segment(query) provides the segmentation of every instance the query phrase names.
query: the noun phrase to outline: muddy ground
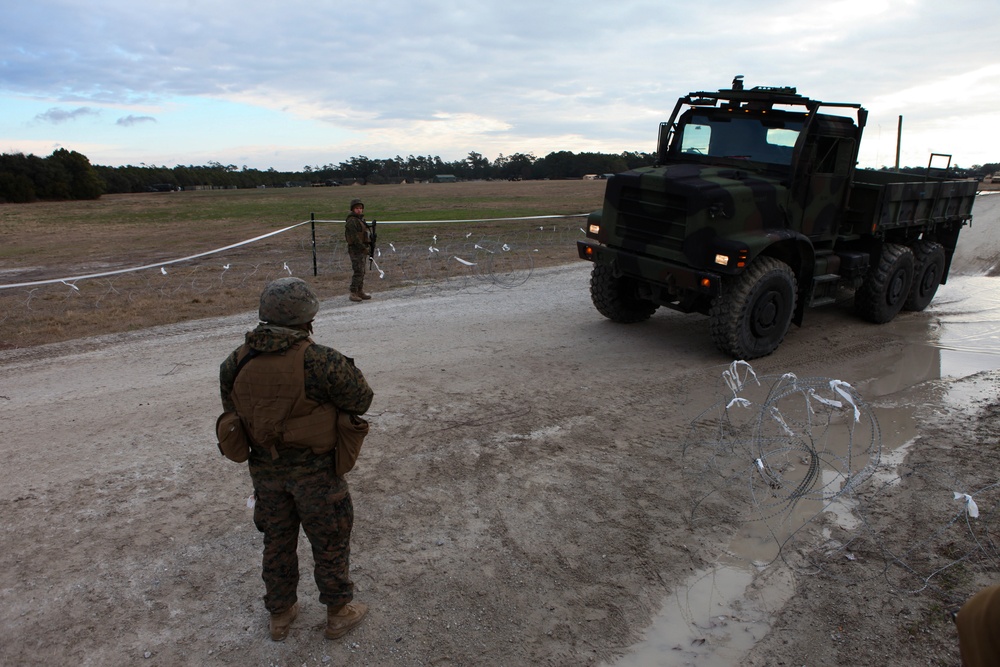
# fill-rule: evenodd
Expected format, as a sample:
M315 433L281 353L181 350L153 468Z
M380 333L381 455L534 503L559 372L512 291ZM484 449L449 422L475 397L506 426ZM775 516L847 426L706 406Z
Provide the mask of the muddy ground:
M589 302L587 265L540 270L516 289L442 291L430 296L380 292L360 306L341 298L324 303L313 338L354 357L375 390L371 433L357 469L349 475L356 513L351 566L359 597L373 609L363 625L341 641L325 641L307 541L300 541L302 610L286 643L268 640L259 569L261 542L245 503L251 487L246 468L219 457L214 442L218 365L256 321L249 303L246 315L0 353L0 506L3 518L0 557L0 665L616 665L959 665L956 637L946 612L999 575L989 528L996 528L999 417L995 306L988 278L955 278L926 313L905 314L885 326L868 325L853 317L850 300L811 312L774 355L753 363L758 375L840 378L855 387L880 423L884 455L903 447L899 465L884 465L895 481L861 493L868 541L833 532L850 549L829 549L819 568L799 541L766 567L746 565L747 589L713 591L728 609L706 613L684 592L690 578L728 563L737 522L692 520L699 478L686 473L685 448L692 420L727 394L720 377L730 363L711 346L706 319L661 310L646 324L622 327L600 317ZM657 616L679 600L683 627L678 639L657 643ZM979 490L980 523L966 521L950 493ZM947 337L987 322L963 346ZM970 552L968 522L982 548Z

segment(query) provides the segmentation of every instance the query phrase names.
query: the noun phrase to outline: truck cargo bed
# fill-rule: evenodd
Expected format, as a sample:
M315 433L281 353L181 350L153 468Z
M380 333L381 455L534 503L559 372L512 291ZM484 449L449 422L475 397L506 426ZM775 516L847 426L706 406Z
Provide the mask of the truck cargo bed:
M885 171L856 170L849 206L849 220L859 233L870 233L876 229L887 230L901 227L928 226L945 222L965 222L971 219L971 212L978 185L974 180L946 180L916 175Z

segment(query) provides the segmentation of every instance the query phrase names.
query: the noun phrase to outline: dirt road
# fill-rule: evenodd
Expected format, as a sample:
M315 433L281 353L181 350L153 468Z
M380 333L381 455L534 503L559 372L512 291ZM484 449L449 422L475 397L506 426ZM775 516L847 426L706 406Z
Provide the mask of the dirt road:
M357 469L349 475L356 511L352 564L358 596L373 608L363 627L337 643L325 641L307 542L300 542L302 612L285 644L268 641L259 572L260 541L245 501L252 488L245 467L222 460L215 449L212 426L219 410L217 366L255 322L255 313L54 346L0 352L0 506L3 518L0 557L0 665L587 665L625 661L647 628L692 574L710 569L727 549L733 527L690 523L692 489L680 448L695 417L725 394L720 376L729 364L710 344L706 319L661 310L645 325L618 326L600 317L589 302L587 264L540 271L514 290L444 292L427 297L381 294L361 306L339 299L324 304L313 337L354 357L375 390L371 433ZM793 330L777 353L754 364L757 374L836 377L851 383L881 414L886 451L905 443L920 469L886 494L871 516L900 528L883 542L900 553L954 515L955 507L926 497L923 490L985 480L998 468L995 375L943 379L941 348L935 346L942 320L957 319L978 282L941 290L940 306L876 327L853 318L848 302L811 313L804 328ZM960 600L991 577L988 560L946 587L937 579L922 593L902 592L893 573L861 587L819 575L783 575L792 587L754 628L739 590L725 631L709 631L690 605L685 615L689 637L653 650L647 664L926 664L958 664L953 631L942 619L949 600ZM747 595L767 584L780 564L754 573ZM752 634L757 648L734 650L736 631ZM985 517L995 522L995 508L980 502Z

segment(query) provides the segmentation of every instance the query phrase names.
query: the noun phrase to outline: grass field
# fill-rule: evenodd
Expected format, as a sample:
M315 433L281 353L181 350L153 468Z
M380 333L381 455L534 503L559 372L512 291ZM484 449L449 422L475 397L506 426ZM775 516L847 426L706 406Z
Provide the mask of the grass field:
M576 261L575 241L584 222L579 218L539 221L501 220L528 216L581 214L599 208L604 189L602 181L526 181L245 190L226 190L104 196L98 201L1 205L0 212L0 286L125 271L114 275L0 290L0 348L24 347L251 310L264 283L289 272L312 281L323 298L346 295L349 269L341 225L352 197L365 200L367 219L383 222L378 229L383 279L371 275L365 285L376 291L452 280L486 270L496 273ZM170 261L213 250L307 221L312 216L324 222L316 223L316 272L314 277L311 224L239 248L202 258L134 272L125 269ZM400 221L456 220L495 219L490 222L461 223L389 224ZM472 268L455 260L456 256L476 265Z

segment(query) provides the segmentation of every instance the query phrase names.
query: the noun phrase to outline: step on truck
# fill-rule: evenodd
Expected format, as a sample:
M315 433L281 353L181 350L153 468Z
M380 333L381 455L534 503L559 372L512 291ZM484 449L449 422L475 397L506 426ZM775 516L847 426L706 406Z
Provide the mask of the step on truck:
M660 306L708 316L712 341L721 351L740 360L770 355L783 340L792 322L801 326L805 309L834 302L840 290L853 290L855 312L874 324L891 321L901 309L923 311L946 280L961 228L970 221L977 182L946 178L951 156L934 154L924 175L855 168L867 112L860 104L823 102L799 95L794 87L743 87L742 77L735 77L731 89L691 93L679 99L669 120L660 126L656 164L613 175L608 180L602 209L587 216L586 240L578 241L578 256L594 263L589 287L596 310L617 323L646 321ZM945 169L932 169L931 162L948 158Z

